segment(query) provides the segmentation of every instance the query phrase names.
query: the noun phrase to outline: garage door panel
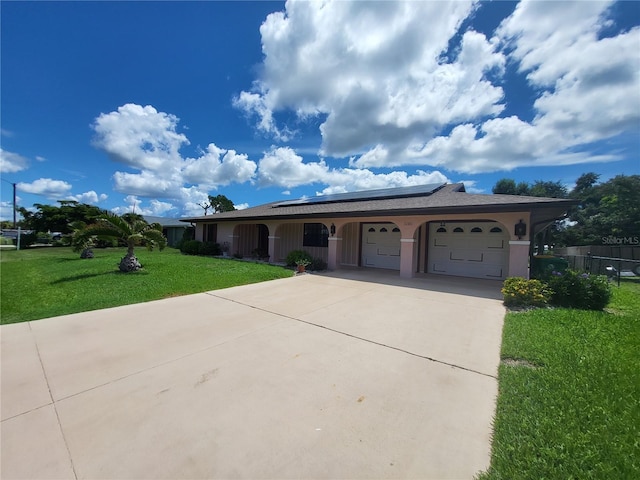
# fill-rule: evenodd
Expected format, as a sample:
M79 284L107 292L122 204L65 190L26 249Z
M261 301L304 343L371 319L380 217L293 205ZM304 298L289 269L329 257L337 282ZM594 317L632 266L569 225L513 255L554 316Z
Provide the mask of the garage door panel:
M393 231L395 226L391 224L364 224L363 228L362 263L363 266L388 269L400 269L400 243L401 235L399 230Z
M481 278L504 278L507 270L508 254L508 234L494 222L459 222L446 227L432 224L429 230L430 238L428 256L428 272L433 273Z

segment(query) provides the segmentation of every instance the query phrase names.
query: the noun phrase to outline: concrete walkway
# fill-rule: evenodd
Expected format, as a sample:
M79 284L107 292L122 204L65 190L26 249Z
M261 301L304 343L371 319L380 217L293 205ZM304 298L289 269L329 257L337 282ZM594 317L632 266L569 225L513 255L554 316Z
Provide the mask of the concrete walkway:
M503 315L498 282L441 277L400 280L395 272L342 270L332 275L307 275L205 293L1 327L1 478L57 479L203 479L207 478L286 479L369 479L374 478L469 479L489 465L491 426L497 392L497 375Z

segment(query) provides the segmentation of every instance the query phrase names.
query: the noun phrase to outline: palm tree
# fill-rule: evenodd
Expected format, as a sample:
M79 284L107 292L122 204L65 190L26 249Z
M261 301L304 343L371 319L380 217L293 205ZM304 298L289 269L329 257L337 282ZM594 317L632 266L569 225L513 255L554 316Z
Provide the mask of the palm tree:
M116 239L120 243L127 246L127 254L122 259L119 265L119 271L128 272L139 270L142 266L134 254L134 246L145 245L149 251L157 246L161 251L166 245L166 239L162 233L162 226L156 223L152 224L147 223L141 215L133 214L127 214L120 216L107 212L97 218L95 223L78 232L74 237L74 244L85 242L91 237L106 239Z

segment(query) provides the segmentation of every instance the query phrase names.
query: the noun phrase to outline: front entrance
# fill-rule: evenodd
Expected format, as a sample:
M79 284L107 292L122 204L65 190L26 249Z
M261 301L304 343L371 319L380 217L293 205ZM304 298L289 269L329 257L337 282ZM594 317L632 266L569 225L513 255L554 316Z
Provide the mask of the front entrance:
M478 278L499 279L505 279L507 274L509 235L497 222L455 222L445 224L431 223L429 229L428 264L427 269L428 273L434 273Z
M393 224L389 223L380 223L376 224L366 223L362 225L362 266L369 267L400 270L400 245L401 233L399 228Z

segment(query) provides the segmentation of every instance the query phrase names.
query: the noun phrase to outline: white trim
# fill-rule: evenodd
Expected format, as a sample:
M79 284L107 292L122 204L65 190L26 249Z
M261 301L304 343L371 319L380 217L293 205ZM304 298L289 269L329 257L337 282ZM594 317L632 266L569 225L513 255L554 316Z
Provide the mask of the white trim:
M414 243L417 241L414 239L402 239L401 237L400 242L403 243Z
M342 237L329 237L328 240L331 241L338 241L342 240Z
M529 241L513 240L509 240L509 245L524 245L529 246L531 242Z

